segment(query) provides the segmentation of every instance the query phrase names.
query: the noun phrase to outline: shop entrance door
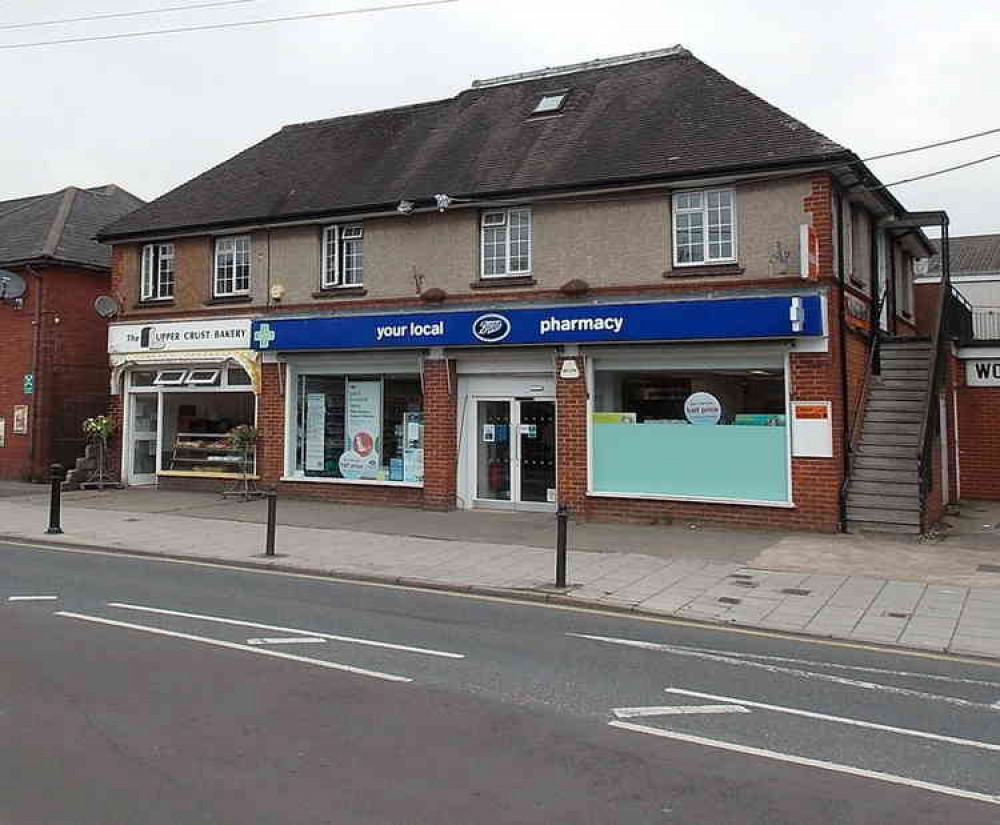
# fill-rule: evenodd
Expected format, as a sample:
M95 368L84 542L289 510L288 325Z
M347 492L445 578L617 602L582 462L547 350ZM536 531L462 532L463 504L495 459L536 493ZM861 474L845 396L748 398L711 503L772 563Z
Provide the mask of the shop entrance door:
M127 464L128 484L133 485L156 485L158 430L158 412L159 396L155 393L134 393L130 396L131 406L130 437Z
M475 505L479 507L526 510L553 510L556 502L555 405L552 399L518 398L476 399Z

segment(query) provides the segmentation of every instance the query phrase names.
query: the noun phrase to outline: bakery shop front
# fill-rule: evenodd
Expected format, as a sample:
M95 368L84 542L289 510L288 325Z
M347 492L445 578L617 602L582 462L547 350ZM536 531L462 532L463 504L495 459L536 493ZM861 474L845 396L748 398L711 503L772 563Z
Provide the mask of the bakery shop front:
M108 350L112 371L111 392L121 399L118 427L122 443L120 477L127 486L153 486L177 479L211 479L215 482L256 477L255 454L235 447L229 434L240 425L256 426L260 381L259 356L250 349L251 322L248 318L189 321L169 321L138 324L116 324L109 327Z

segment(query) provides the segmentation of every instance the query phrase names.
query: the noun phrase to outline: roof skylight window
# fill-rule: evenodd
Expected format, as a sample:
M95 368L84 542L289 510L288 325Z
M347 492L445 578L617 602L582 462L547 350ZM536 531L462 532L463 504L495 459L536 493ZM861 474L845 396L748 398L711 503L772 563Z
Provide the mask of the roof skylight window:
M543 95L532 111L532 115L549 114L555 113L561 110L569 93L568 89L563 91L550 92Z

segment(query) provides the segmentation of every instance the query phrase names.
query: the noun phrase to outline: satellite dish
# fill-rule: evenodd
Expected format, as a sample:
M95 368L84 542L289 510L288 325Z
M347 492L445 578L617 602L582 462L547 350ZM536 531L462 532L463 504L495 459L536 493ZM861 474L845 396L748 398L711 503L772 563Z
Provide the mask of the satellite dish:
M0 300L15 300L20 298L25 294L26 288L26 281L19 275L10 271L0 269Z
M119 312L120 308L118 302L110 296L103 295L97 297L94 302L94 308L97 314L101 317L107 319L115 317Z

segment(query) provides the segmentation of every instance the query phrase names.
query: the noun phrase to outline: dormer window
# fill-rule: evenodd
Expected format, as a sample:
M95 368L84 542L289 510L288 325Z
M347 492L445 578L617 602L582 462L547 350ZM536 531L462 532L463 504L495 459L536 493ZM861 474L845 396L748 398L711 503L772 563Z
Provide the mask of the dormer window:
M532 115L538 115L553 114L561 111L568 96L570 90L561 90L546 93L541 97L532 111Z

